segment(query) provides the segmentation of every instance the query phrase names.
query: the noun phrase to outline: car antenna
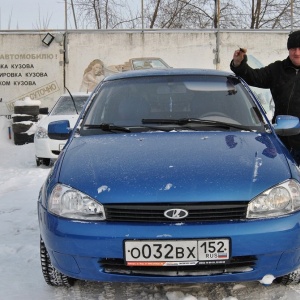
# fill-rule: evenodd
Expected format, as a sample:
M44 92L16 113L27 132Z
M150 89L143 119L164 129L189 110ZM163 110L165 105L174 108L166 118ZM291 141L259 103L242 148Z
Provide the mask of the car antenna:
M72 100L75 110L77 114L78 115L79 115L78 110L77 110L75 102L73 97L71 93L67 87L64 88L68 91L68 92Z

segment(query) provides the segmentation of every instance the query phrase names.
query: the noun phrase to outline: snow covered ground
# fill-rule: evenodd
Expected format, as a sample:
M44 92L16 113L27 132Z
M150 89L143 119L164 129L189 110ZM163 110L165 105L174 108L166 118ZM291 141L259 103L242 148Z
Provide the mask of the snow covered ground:
M296 285L287 287L276 284L269 286L264 286L257 282L250 282L219 284L184 284L180 285L168 284L132 284L85 282L77 281L72 288L52 288L45 283L40 269L39 250L39 232L36 207L38 192L49 171L49 167L36 167L34 156L34 144L19 146L14 145L13 141L8 138L8 127L12 124L5 118L0 116L0 300L13 300L17 299L32 300L54 299L59 300L70 299L74 300L78 299L117 300L272 300L300 300L300 285Z

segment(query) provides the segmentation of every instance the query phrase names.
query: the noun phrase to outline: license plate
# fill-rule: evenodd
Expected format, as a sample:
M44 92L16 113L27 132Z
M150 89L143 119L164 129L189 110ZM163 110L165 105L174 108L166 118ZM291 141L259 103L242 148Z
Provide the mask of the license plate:
M230 258L230 240L226 237L221 239L209 239L187 240L147 240L125 241L124 249L126 265L130 266L160 266L185 265L208 264L217 264L223 263Z

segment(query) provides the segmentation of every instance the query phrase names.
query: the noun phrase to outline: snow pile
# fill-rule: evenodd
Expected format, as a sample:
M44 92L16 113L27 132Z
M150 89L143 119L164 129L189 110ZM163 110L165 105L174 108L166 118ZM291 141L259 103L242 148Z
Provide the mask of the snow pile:
M272 284L272 283L275 279L275 277L273 275L269 274L267 275L265 275L261 281L260 279L260 283L263 284L268 285Z
M29 97L25 97L24 100L17 100L14 104L14 106L39 106L41 105L41 101L37 100L33 100Z
M37 130L37 122L33 122L31 127L25 132L26 134L31 135L35 134L35 133Z
M166 295L168 300L179 300L177 299L186 300L198 300L197 298L189 294L185 295L184 294L184 293L180 291L179 292L173 291L175 292L167 292ZM208 300L207 298L203 298L200 300Z

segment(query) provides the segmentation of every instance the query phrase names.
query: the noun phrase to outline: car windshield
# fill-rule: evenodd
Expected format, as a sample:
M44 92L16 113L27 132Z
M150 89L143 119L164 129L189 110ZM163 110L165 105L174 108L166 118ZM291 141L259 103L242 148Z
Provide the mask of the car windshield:
M176 76L164 76L129 78L104 82L98 93L95 97L82 123L81 134L95 134L86 131L100 129L104 131L114 130L122 132L128 129L132 131L150 129L156 129L167 130L171 128L177 130L188 128L194 130L216 130L217 126L223 130L253 130L260 131L264 130L263 118L252 98L238 79L232 76L198 76L192 75Z
M53 108L50 114L51 115L74 115L78 113L79 114L84 106L87 99L88 99L88 95L80 95L82 96L74 95L73 97L74 101L74 102L73 102L70 96L66 95L67 96L61 96ZM75 110L74 103L75 102L76 108Z

